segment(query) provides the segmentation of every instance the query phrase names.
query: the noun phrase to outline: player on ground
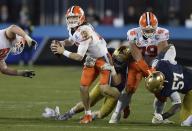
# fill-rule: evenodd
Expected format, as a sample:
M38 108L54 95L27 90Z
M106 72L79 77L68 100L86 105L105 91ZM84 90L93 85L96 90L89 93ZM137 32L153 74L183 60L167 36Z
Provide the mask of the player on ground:
M150 92L158 94L158 99L159 103L163 103L164 102L166 97L169 97L172 102L172 107L166 112L162 114L161 113L162 108L161 110L156 104L155 107L155 111L154 115L153 120L154 121L161 123L163 120L168 118L172 116L177 112L180 110L180 114L181 124L183 126L192 126L192 77L192 71L176 63L172 65L169 61L161 60L157 63L156 67L157 71L148 76L146 80L146 87ZM185 94L183 101L182 103L181 100L179 93Z
M15 25L12 25L7 28L0 30L0 69L1 73L8 75L16 76L20 76L29 77L31 78L35 75L34 71L30 70L19 70L13 69L8 67L5 61L8 56L10 52L16 55L17 54L21 53L26 43L27 44L30 46L35 46L37 45L36 41L35 41L29 36L19 27Z
M155 15L151 12L145 12L145 13L141 15L139 22L139 27L128 30L127 34L127 38L131 48L131 52L132 56L135 61L135 62L131 63L129 67L127 88L123 91L119 99L114 113L113 114L109 123L117 123L120 119L120 114L127 104L129 105L132 96L136 90L143 76L145 77L149 75L154 69L149 66L153 59L163 50L168 47L169 32L168 30L160 27L158 27L158 21ZM174 46L171 46L167 51L166 56L165 54L164 59L170 59L175 52L175 50Z
M115 98L116 100L119 96L119 92L116 89L109 87L108 82L109 84L110 78L110 71L106 70L101 70L101 68L104 64L109 63L107 64L112 64L110 55L109 54L106 47L106 43L104 39L99 35L98 35L90 24L85 21L85 17L83 9L78 6L73 6L67 10L66 17L66 21L69 33L69 38L63 41L60 41L58 45L55 41L51 44L51 49L54 54L58 54L63 55L71 59L75 60L80 61L84 58L85 54L90 57L95 59L90 66L85 65L82 72L81 80L80 85L80 89L82 100L85 110L85 114L83 118L80 122L81 123L88 123L92 121L92 117L90 108L89 87L99 74L100 74L99 86L101 90L102 94L110 96ZM79 47L77 53L72 52L68 51L63 47L72 45L75 44Z
M113 49L108 49L111 55L112 53L112 58L116 72L118 73L114 75L113 74L111 84L110 82L111 87L115 87L121 92L125 86L126 83L127 69L128 62L132 60L130 53L130 49L127 47L123 46L115 50ZM93 118L103 118L109 115L114 108L116 104L117 100L112 97L108 96L103 96L101 92L99 87L99 83L97 83L90 92L90 105L93 106L99 101L105 98L103 103L100 109L92 114ZM52 117L53 117L58 120L67 120L78 113L84 111L83 103L81 102L79 102L67 112L61 115L60 114L58 106L57 108L56 106L55 110L50 108L45 108L45 112L42 115L47 118ZM106 64L103 68L105 68L111 70L111 66ZM91 62L90 58L86 58L86 62L88 66L90 62Z

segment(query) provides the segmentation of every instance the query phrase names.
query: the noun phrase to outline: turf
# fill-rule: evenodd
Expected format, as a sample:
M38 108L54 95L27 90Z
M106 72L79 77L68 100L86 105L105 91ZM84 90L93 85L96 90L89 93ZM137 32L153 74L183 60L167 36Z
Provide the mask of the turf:
M2 75L0 75L0 117L0 131L11 131L9 130L18 131L75 131L114 131L118 130L141 131L155 131L153 130L162 131L187 131L187 130L191 131L191 127L179 127L178 115L172 118L176 123L172 125L164 125L156 126L151 124L151 120L153 112L152 105L154 97L143 88L143 82L137 91L132 101L131 116L126 120L122 120L119 124L115 125L107 124L110 116L106 118L101 120L97 120L91 123L86 125L82 125L78 123L80 118L83 114L82 112L68 121L58 121L47 119L42 118L41 114L46 106L51 107L60 106L61 112L67 111L71 107L80 100L79 89L79 79L81 75L81 67L76 67L40 66L31 67L36 71L37 74L35 78L31 79L19 77L13 77ZM101 101L97 106L91 110L97 110L101 104ZM167 103L167 107L169 107L171 103ZM13 68L19 68L18 66Z

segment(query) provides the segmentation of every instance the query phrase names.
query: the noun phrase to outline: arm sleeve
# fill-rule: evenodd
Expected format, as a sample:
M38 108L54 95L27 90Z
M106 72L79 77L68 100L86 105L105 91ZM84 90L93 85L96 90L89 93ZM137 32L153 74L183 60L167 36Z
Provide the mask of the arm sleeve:
M127 38L128 42L132 43L136 43L136 39L137 39L136 36L137 38L137 34L136 31L132 30L128 30L127 34Z
M81 44L78 46L78 49L77 54L82 55L80 56L84 57L88 49L90 43L92 39L90 38L88 39L79 43Z
M151 66L154 67L155 67L159 61L160 60L165 60L170 62L170 63L175 65L176 63L177 65L177 61L175 60L176 56L176 52L175 47L174 45L170 45L170 47L164 52L163 50L153 61L152 59Z
M170 95L170 99L172 103L172 105L179 104L181 103L181 98L178 92L175 92Z
M170 47L166 52L164 55L163 60L167 60L171 62L169 63L176 64L178 63L175 61L176 53L175 47L173 45L171 46Z

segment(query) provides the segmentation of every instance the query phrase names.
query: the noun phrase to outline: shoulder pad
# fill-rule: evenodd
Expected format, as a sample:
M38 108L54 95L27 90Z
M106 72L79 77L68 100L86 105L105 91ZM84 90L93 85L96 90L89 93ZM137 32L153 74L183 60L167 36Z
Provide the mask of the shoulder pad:
M91 36L91 28L87 26L85 26L87 27L83 26L79 28L78 28L75 33L74 36L75 34L75 39L79 42L85 41L86 40L90 38Z
M163 28L158 28L157 31L157 35L159 36L159 40L162 41L168 40L169 38L169 31L167 29Z
M137 38L137 32L133 29L129 30L128 29L127 36L127 40L130 42L135 42Z

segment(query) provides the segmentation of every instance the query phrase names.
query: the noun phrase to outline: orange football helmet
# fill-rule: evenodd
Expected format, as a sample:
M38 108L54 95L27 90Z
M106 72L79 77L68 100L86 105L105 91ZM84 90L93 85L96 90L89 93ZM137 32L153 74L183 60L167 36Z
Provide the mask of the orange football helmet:
M74 28L82 24L85 20L85 15L83 9L79 6L74 6L70 7L67 11L66 16L66 22L68 27L70 28Z
M149 38L153 36L156 31L156 29L158 25L158 21L155 15L151 12L146 12L142 14L139 20L139 25L142 31L143 35L147 38Z

